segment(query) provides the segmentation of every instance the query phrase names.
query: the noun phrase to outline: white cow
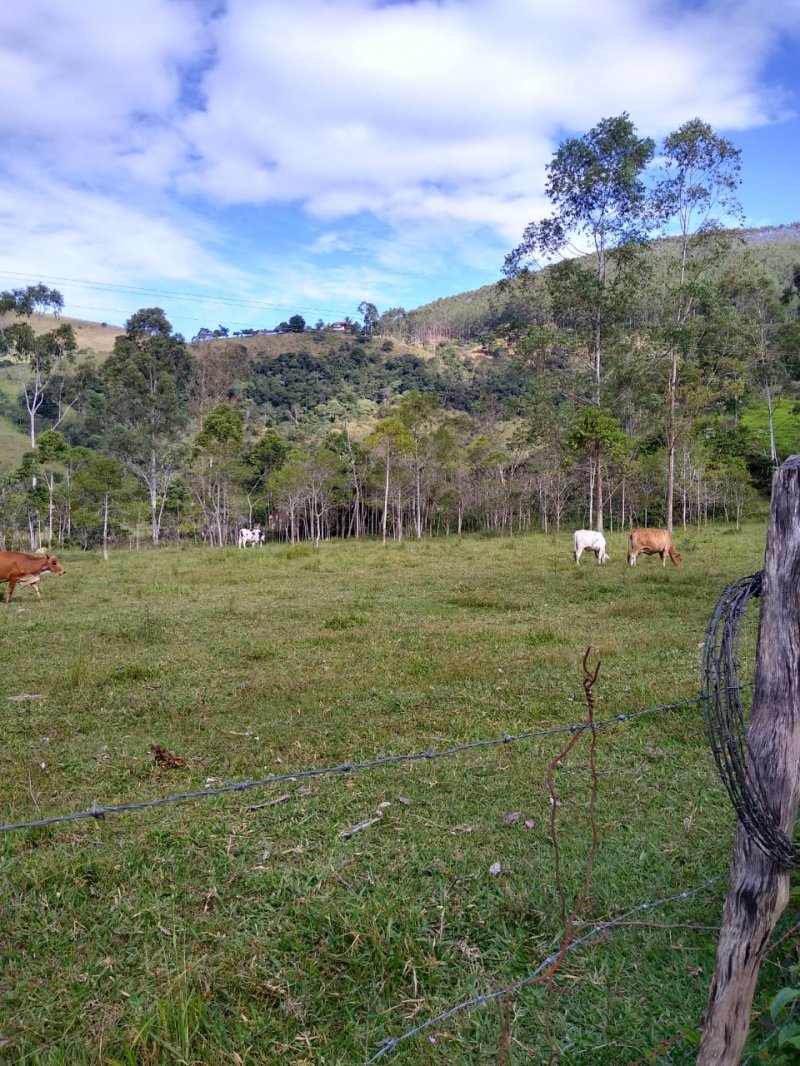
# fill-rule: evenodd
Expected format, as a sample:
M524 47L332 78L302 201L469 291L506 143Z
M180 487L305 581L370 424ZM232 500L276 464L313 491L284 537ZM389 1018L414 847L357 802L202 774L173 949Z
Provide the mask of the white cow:
M263 538L260 527L255 525L252 529L248 528L240 528L237 543L239 548L244 548L250 545L259 545L263 542Z
M577 530L574 534L573 541L575 560L579 566L581 554L585 550L594 552L598 565L607 562L610 558L606 551L606 543L603 533L592 530Z

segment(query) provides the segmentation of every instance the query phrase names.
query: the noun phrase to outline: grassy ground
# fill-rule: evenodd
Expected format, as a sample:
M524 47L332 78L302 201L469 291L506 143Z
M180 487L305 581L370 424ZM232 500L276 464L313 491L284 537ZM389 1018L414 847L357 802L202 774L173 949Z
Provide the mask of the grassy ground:
M12 423L11 419L0 414L0 472L9 472L17 467L24 453L30 449L28 435L22 430ZM8 400L15 402L20 392L19 382L15 369L7 366L0 368L0 396Z
M602 664L595 693L598 718L696 695L700 644L711 607L725 585L762 564L764 527L679 534L684 567L663 570L656 558L627 569L622 535L610 536L611 565L574 567L567 536L409 543L384 549L373 543L212 551L193 549L97 556L66 553L67 575L43 580L43 603L23 588L0 612L4 742L0 757L0 818L7 822L195 789L210 784L468 742L582 719L581 660L588 644ZM489 993L525 976L559 945L563 924L555 879L545 767L566 741L562 735L351 774L303 779L228 796L0 836L0 944L5 960L0 997L0 1058L28 1064L362 1063L388 1038L477 993ZM581 924L609 918L639 903L673 895L727 870L735 821L706 747L700 708L692 706L609 728L599 738L598 856ZM688 900L645 915L567 956L556 981L549 1026L561 1063L693 1062L693 1037L675 1043L666 1059L647 1057L662 1041L696 1026L705 1006L725 882ZM548 1061L546 989L523 989L503 1006L472 1009L401 1045L386 1061L405 1064ZM568 905L578 897L590 840L587 734L555 771L560 856ZM757 1007L762 1012L781 977L777 952L763 969ZM157 743L188 760L180 769L156 768L147 745ZM342 832L377 815L381 819L349 837ZM742 659L751 664L752 632Z
M800 403L795 395L780 396L775 405L773 416L776 448L781 460L797 452L800 447ZM756 438L767 455L769 455L769 427L766 403L761 402L751 405L742 415L742 423Z

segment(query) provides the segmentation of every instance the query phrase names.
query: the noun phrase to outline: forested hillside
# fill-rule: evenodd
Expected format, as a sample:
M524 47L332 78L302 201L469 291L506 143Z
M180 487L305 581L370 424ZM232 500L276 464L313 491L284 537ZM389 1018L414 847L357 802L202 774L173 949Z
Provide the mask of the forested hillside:
M669 433L673 433L674 520L678 527L718 517L734 522L762 505L774 464L800 447L800 225L725 234L679 343L680 359L669 404L676 338L664 327L663 304L680 245L671 239L638 252L633 286L623 262L609 271L622 312L605 332L601 404L593 404L593 365L581 292L586 279L574 261L561 261L542 271L523 271L492 286L410 311L377 313L369 323L233 337L214 336L188 343L174 333L161 308L136 311L123 329L29 314L28 309L58 311L58 294L41 287L5 295L0 432L5 472L0 493L0 524L5 547L47 543L92 545L161 543L192 539L215 545L233 543L238 526L260 524L269 535L296 539L371 534L394 538L471 530L502 531L590 524L599 498L606 526L665 523ZM599 446L603 451L600 497L594 480Z

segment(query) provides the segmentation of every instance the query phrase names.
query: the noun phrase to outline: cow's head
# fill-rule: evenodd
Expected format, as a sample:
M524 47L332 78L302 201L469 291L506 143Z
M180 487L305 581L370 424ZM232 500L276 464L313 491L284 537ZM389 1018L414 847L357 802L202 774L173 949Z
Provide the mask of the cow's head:
M675 548L670 548L669 553L670 559L677 568L681 565L682 559L680 554Z
M604 549L599 553L599 563L604 564L610 561L610 557Z
M56 575L62 575L66 572L65 568L54 555L49 555L46 557L44 569Z

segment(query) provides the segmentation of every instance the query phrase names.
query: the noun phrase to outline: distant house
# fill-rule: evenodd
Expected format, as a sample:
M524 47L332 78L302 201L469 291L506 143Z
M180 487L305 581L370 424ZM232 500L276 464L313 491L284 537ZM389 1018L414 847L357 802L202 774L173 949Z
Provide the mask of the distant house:
M339 331L343 332L347 330L347 324L343 321L338 321L330 324L328 328L334 331Z

